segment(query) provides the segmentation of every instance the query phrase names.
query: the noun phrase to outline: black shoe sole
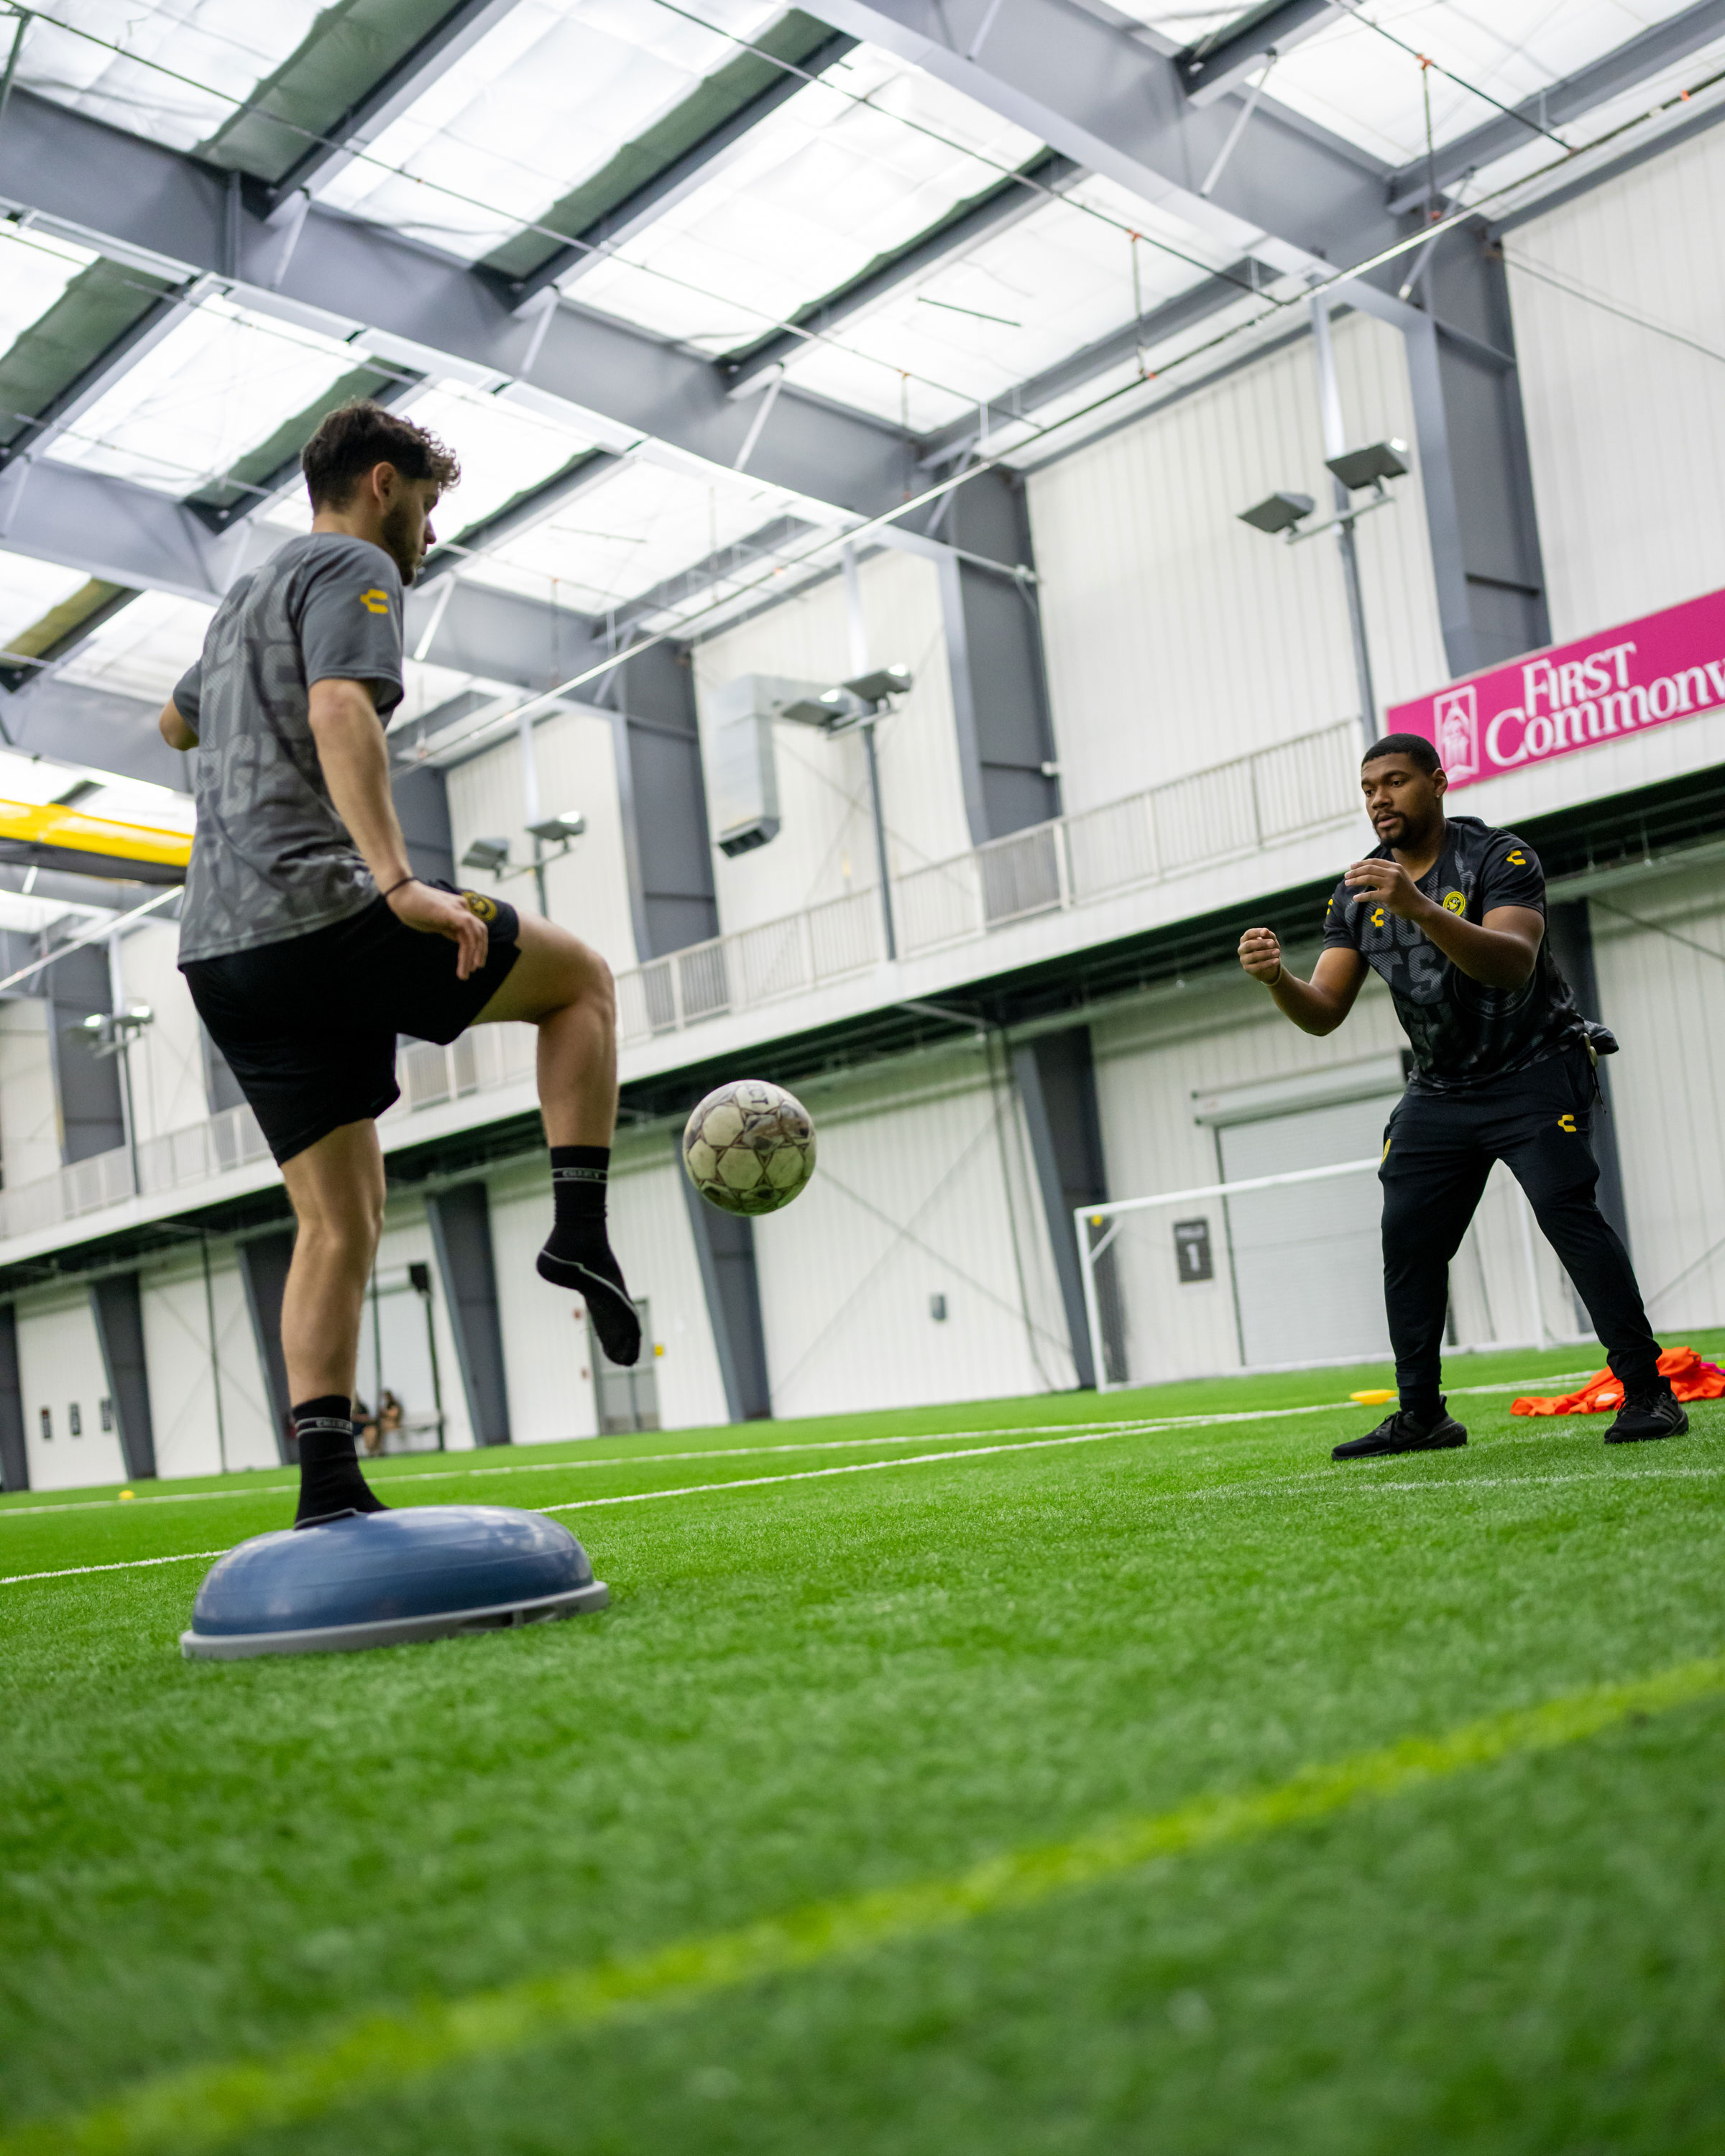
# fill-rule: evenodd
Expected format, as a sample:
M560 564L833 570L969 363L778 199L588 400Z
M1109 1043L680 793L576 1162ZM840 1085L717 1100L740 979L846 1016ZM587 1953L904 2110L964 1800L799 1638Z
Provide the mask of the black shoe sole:
M1687 1434L1691 1426L1687 1414L1684 1412L1676 1422L1666 1429L1618 1433L1615 1428L1605 1434L1604 1442L1609 1445L1661 1440L1669 1437Z
M1468 1441L1466 1430L1461 1430L1457 1435L1435 1431L1428 1438L1407 1444L1380 1446L1369 1450L1354 1450L1341 1445L1332 1449L1332 1460L1346 1462L1356 1460L1397 1456L1409 1453L1464 1447Z

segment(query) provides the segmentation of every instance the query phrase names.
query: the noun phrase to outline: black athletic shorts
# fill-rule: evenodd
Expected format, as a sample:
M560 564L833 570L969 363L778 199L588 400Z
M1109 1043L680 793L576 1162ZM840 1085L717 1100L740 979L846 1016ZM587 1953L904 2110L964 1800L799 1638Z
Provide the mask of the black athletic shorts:
M196 1009L253 1109L278 1163L285 1163L339 1127L379 1116L400 1096L394 1069L398 1034L447 1045L469 1027L507 976L517 957L518 915L506 901L463 891L471 910L488 924L489 949L485 963L465 982L457 978L457 947L444 937L415 931L401 923L382 896L357 915L304 935L243 952L192 962L183 968Z

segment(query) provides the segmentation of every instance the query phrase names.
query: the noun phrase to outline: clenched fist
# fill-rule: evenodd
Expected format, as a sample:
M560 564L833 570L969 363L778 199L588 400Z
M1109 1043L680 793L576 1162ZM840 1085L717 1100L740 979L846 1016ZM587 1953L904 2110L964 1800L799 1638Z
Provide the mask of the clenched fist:
M1268 985L1274 985L1281 975L1282 966L1280 942L1274 932L1267 928L1255 928L1244 933L1239 945L1240 963L1248 974Z

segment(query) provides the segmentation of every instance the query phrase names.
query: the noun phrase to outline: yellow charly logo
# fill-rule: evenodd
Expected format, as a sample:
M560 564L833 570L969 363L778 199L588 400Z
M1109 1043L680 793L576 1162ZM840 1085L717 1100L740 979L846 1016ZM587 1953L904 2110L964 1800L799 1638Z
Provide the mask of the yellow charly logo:
M1384 910L1380 907L1374 910L1371 916L1371 926L1381 929L1385 924L1385 915Z
M1577 1127L1574 1113L1566 1113L1560 1116L1558 1121L1559 1128L1568 1133L1575 1134Z
M360 594L360 603L370 613L375 615L385 615L389 610L389 600L388 593L379 588L373 587Z
M1507 864L1517 865L1527 865L1526 855L1519 850L1513 850L1505 856Z
M460 895L468 910L479 919L489 924L498 917L498 908L496 901L488 896L470 891L463 891Z
M1459 891L1453 891L1445 896L1442 901L1443 909L1458 916L1465 911L1466 901L1464 894Z

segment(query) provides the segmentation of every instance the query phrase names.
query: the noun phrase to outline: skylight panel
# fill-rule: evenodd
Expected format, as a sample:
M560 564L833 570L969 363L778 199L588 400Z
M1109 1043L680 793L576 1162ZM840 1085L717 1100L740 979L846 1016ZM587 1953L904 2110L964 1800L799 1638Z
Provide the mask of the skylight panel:
M701 79L737 54L733 37L752 38L781 11L775 0L702 0L701 14L734 35L728 38L664 9L619 0L520 0L462 62L438 81L334 180L322 198L334 205L397 228L471 260L488 253L537 218L685 99Z
M1045 367L1132 321L1136 300L1145 313L1203 280L1221 261L1197 238L1106 179L1096 177L957 257L947 257L802 349L788 362L788 377L800 386L926 432L998 398ZM1143 234L1134 249L1131 229ZM1177 253L1153 244L1167 239Z
M1430 92L1433 142L1440 145L1498 116L1491 98L1510 107L1568 77L1645 28L1681 12L1687 0L1525 0L1457 5L1451 0L1365 0L1365 3L1291 49L1273 69L1266 94L1396 166L1413 163L1426 151L1425 95ZM1586 120L1555 131L1571 143L1588 140L1592 126ZM1472 90L1420 64L1419 54L1428 54ZM1415 50L1409 54L1377 33L1378 23Z
M10 350L20 335L47 313L76 275L97 259L92 253L41 233L0 224L0 353Z
M187 311L185 320L129 369L47 452L52 457L182 497L226 471L245 453L330 389L355 363L352 347L217 298Z
M1036 152L1035 137L888 54L863 46L750 131L733 159L608 261L586 270L575 290L579 300L713 354L749 343L800 307L855 277L878 255L900 247Z
M91 634L57 670L60 679L156 702L167 701L180 677L200 654L214 605L157 592L146 592Z
M0 554L0 649L78 592L88 580L84 572L34 558L7 552Z
M446 540L483 521L526 490L542 483L593 444L590 439L522 403L448 381L415 392L396 408L444 439L456 454L462 469L461 480L434 515L439 536Z
M576 495L551 518L481 556L463 570L464 578L588 613L602 613L746 537L777 516L807 506L783 490L765 485L706 484L694 475L637 459Z
M255 88L299 47L322 10L321 0L55 0L56 23L36 15L26 30L16 79L34 91L115 126L185 151L216 132Z

